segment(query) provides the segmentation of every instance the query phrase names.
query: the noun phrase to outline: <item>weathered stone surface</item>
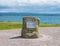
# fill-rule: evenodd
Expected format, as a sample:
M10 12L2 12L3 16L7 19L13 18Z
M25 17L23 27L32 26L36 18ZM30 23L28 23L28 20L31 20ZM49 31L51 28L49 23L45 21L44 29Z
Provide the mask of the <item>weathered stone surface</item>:
M40 20L38 18L32 17L23 17L23 25L22 29L21 36L27 38L38 38L39 36L38 28L39 22Z

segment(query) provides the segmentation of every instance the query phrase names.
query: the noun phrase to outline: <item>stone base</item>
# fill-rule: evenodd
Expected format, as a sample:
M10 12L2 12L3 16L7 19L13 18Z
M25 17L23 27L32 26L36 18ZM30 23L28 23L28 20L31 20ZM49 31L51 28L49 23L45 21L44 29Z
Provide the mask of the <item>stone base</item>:
M37 32L30 33L22 32L22 35L20 35L24 38L38 38L39 37L39 33Z

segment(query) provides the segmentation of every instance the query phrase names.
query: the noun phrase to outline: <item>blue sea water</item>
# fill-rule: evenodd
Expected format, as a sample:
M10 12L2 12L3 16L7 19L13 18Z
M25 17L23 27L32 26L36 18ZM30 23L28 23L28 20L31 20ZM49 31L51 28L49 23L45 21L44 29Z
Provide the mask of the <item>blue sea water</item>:
M22 22L22 18L25 16L34 16L38 18L39 18L41 23L54 24L60 24L60 14L40 14L28 13L0 13L0 22Z

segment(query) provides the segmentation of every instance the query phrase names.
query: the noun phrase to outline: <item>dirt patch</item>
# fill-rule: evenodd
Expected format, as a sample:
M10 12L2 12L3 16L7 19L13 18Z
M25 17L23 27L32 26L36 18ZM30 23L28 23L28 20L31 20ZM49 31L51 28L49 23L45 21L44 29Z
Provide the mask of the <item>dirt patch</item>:
M44 37L39 36L41 37L34 39L30 39L22 38L21 35L21 29L17 29L7 30L1 30L0 33L0 46L60 46L60 27L43 27L42 29L42 27L38 29L39 33Z

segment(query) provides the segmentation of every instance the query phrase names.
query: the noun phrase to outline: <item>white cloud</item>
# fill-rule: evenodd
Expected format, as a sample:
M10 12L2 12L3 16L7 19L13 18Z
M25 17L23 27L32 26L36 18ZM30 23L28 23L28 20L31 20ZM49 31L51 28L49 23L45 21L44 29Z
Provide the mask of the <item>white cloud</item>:
M60 0L17 0L17 3L20 5L43 5L47 4L52 5L60 5Z
M37 11L40 12L40 9L41 11L46 11L46 10L49 11L49 10L52 10L52 11L55 10L58 7L60 8L60 0L0 0L0 6L9 6L9 7L14 7L12 9L6 9L4 10L4 9L0 10L0 11ZM19 6L25 6L25 7L19 7ZM37 8L37 6L41 6L41 7ZM28 6L27 8L26 6ZM32 5L32 6L29 5ZM30 6L30 7L29 6ZM33 7L32 7L33 6ZM51 7L50 7L51 6ZM15 9L16 8L16 9Z
M11 6L15 6L19 5L17 6L21 5L19 6L24 5L35 5L33 4L40 5L48 4L51 5L57 5L58 4L59 5L60 4L60 0L0 0L0 5L4 5Z

